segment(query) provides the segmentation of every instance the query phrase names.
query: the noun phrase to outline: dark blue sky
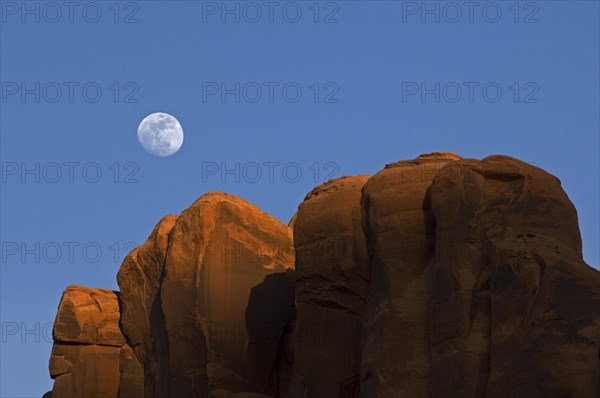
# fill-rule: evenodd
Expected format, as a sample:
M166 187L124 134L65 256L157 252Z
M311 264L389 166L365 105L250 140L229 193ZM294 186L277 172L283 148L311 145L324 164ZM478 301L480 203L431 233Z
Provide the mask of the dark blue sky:
M47 368L51 345L51 327L62 291L69 283L117 289L116 273L126 251L143 242L162 215L180 212L206 191L222 190L244 197L287 223L307 191L329 177L373 173L391 162L434 151L453 151L464 157L480 158L493 154L507 154L535 164L556 175L578 210L586 261L597 269L599 261L599 10L598 1L476 2L471 9L462 2L423 2L373 1L233 3L189 1L75 2L72 9L60 2L0 2L0 41L2 197L1 206L1 306L2 328L0 386L1 397L35 397L52 388ZM136 127L147 114L160 111L170 113L179 119L186 135L182 149L170 158L156 158L144 152L136 140Z

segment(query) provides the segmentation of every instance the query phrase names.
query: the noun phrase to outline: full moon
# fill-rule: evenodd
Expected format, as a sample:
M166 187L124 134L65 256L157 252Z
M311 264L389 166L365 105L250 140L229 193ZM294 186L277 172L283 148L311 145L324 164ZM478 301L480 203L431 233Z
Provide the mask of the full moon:
M151 154L160 157L166 157L172 155L178 151L183 143L183 130L181 125L175 117L166 113L158 112L149 115L142 120L138 127L137 133L138 141L145 150Z

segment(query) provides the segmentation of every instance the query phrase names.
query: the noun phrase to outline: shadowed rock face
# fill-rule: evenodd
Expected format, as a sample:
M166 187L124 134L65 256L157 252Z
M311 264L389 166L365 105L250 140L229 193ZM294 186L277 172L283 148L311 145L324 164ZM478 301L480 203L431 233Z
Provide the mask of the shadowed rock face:
M294 289L295 275L293 270L289 269L286 273L276 273L268 275L263 282L252 288L246 310L246 326L248 334L248 343L245 361L246 371L249 379L257 390L275 396L286 396L289 389L289 384L294 358L294 348L293 335L295 327Z
M369 255L368 266L371 278L362 326L363 342L362 346L363 358L361 365L362 390L367 397L429 396L428 376L430 355L427 334L427 316L426 306L429 296L427 289L430 277L426 269L435 247L434 220L427 199L427 191L432 181L447 163L460 159L457 155L446 153L421 155L418 159L390 164L367 181L363 189L362 200L362 218Z
M160 295L160 285L163 277L169 234L177 219L176 215L170 215L165 217L158 223L145 243L131 252L125 259L117 275L117 280L121 289L120 295L122 316L121 327L136 355L142 364L144 371L145 396L150 397L168 396L168 339Z
M429 189L432 212L435 219L436 250L431 261L432 272L428 310L431 354L430 381L432 396L445 396L449 390L461 395L494 397L519 396L553 396L594 397L600 393L600 273L583 263L576 211L560 186L558 179L531 165L505 156L490 156L482 161L464 160L446 165ZM461 383L455 376L457 372L464 375Z
M482 160L464 159L452 153L433 153L390 164L373 176L343 177L318 186L307 195L288 227L242 199L218 192L205 194L180 215L163 217L145 243L127 255L117 277L121 293L75 286L66 289L57 316L50 368L55 384L52 396L266 398L535 397L600 397L600 273L583 262L576 211L555 177L538 168L506 156L491 156Z
M370 176L358 176L333 180L312 190L300 206L294 225L294 238L296 250L296 299L297 315L295 359L291 389L292 396L327 397L350 396L358 391L358 378L361 357L360 342L361 317L368 288L369 274L365 238L361 222L361 188Z

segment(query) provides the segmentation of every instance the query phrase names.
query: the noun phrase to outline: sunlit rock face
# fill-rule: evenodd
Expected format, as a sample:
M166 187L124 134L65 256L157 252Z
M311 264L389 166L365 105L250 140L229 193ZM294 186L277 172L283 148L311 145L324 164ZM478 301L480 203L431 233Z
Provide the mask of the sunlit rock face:
M507 156L493 155L482 160L464 159L452 153L437 152L393 163L371 176L343 177L318 186L307 194L288 226L240 198L215 191L202 196L180 215L163 217L146 242L126 256L117 277L121 292L73 286L64 291L56 320L50 370L55 383L52 397L155 397L270 398L536 397L598 397L600 386L600 273L583 262L576 211L555 177L538 168Z
M247 358L248 336L246 328L246 309L252 288L262 283L266 276L294 267L292 233L287 226L241 198L219 192L212 192L202 196L178 217L169 216L159 223L146 243L132 252L124 262L118 275L123 309L122 328L144 366L146 379L146 397L206 396L210 390L223 390L260 392L244 359ZM291 308L291 298L286 305Z
M96 397L134 397L143 392L143 370L139 362L128 345L119 327L119 305L117 293L106 289L93 289L81 286L73 285L65 289L58 310L53 331L54 343L50 360L50 374L55 380L51 397L57 398Z

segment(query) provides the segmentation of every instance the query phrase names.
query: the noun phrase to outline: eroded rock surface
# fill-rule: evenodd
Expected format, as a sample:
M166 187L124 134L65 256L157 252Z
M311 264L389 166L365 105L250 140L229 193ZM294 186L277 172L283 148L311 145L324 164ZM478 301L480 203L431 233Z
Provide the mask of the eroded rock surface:
M235 392L260 392L250 379L244 359L248 344L246 325L246 311L251 289L261 283L267 275L294 267L292 233L287 226L243 199L220 192L212 192L202 196L178 217L170 216L159 223L145 245L133 251L124 262L118 276L124 310L122 318L123 331L145 365L147 397L185 396L204 397L212 390L225 389Z
M53 331L54 343L50 360L50 375L55 380L51 397L57 398L98 397L135 397L143 384L143 370L132 352L119 328L119 305L117 293L106 289L93 289L81 286L73 285L65 289L58 310ZM125 381L127 386L121 386L121 381ZM129 356L122 354L129 352Z
M296 296L297 318L294 368L291 389L292 396L326 397L351 396L359 391L358 378L361 360L360 341L361 317L368 289L369 275L365 238L361 221L361 189L370 176L358 176L333 180L312 190L299 207L294 226L294 238L296 250Z
M538 168L506 156L491 156L481 161L463 160L446 165L430 187L432 213L435 218L436 251L433 258L428 314L431 354L430 381L432 396L447 396L450 390L458 395L495 397L518 396L551 396L592 397L600 393L600 273L583 263L576 210L562 189L558 179ZM455 377L457 373L463 374L461 382Z
M55 382L52 397L134 397L269 398L542 397L600 398L600 273L583 262L577 214L557 178L536 167L507 156L496 155L477 161L446 152L422 155L415 159L390 164L372 176L345 177L327 182L310 191L287 226L242 199L219 192L206 193L180 215L163 217L145 243L127 255L117 277L121 292L72 286L65 290L57 315L50 369Z
M447 163L461 158L451 153L435 153L421 156L414 160L402 161L390 164L367 181L363 189L362 204L362 219L368 248L370 277L369 292L363 316L361 389L367 397L429 396L429 343L427 333L427 313L429 273L428 265L435 248L434 221L427 196L428 188L433 180Z

